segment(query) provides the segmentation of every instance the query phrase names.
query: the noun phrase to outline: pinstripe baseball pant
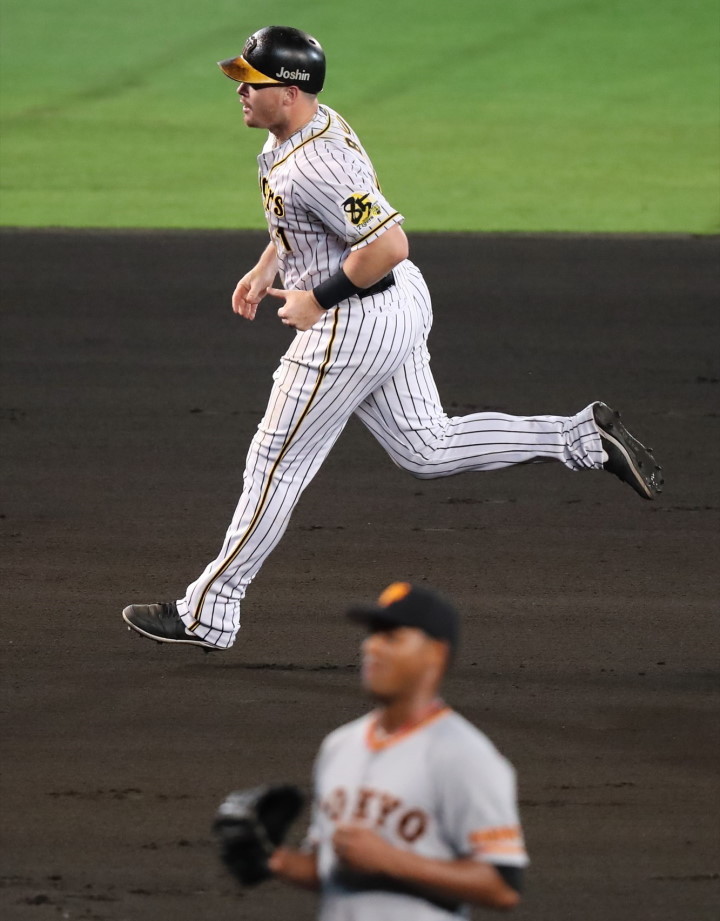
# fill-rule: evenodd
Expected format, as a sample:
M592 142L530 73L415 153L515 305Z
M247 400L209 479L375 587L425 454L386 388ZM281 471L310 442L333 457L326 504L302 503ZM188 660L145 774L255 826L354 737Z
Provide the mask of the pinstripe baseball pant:
M269 404L248 452L242 493L219 553L178 602L178 610L187 628L220 648L232 645L240 625L240 602L247 588L283 534L300 495L313 478L352 414L356 413L398 466L421 478L448 476L465 471L490 470L523 463L558 460L571 469L600 468L604 460L599 434L593 421L592 404L573 417L545 416L518 417L489 411L450 419L443 411L430 368L426 342L432 320L430 297L420 271L408 261L395 268L396 287L366 299L354 298L331 310L312 329L298 333L276 371Z

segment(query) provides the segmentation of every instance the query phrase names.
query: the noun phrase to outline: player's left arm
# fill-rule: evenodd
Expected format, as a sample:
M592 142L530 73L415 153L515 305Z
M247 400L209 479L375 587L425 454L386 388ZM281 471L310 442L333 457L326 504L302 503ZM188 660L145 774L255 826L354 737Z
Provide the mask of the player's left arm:
M351 282L359 288L367 288L379 281L409 256L409 246L407 238L401 225L395 224L363 248L352 250L343 264L342 269Z
M472 859L446 860L427 858L396 847L367 827L349 824L338 826L333 839L334 846L340 860L352 869L365 873L381 873L394 879L430 890L439 895L491 908L508 910L513 908L521 901L518 891L507 883L499 871L491 864Z
M360 249L351 251L342 266L342 270L352 285L359 289L368 288L381 279L398 264L408 257L409 249L407 238L401 226L397 224L389 228L375 239ZM267 293L282 299L286 302L278 311L278 315L285 325L301 330L307 330L317 322L326 312L317 301L313 291L289 290L269 288Z

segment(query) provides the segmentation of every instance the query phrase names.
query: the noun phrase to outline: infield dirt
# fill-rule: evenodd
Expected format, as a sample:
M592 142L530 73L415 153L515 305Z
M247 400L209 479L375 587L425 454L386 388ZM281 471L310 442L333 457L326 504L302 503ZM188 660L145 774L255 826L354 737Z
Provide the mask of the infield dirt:
M446 699L487 733L518 769L522 815L532 863L518 921L703 921L718 905L718 524L720 520L718 370L719 239L413 235L412 255L428 278L437 315L430 343L439 390L451 415L490 407L520 414L574 412L595 398L618 407L632 430L653 446L667 473L665 495L650 504L610 476L541 465L422 483L395 469L362 426L352 421L296 511L285 537L247 594L239 640L231 651L206 655L196 649L161 647L127 633L119 614L126 603L176 598L216 551L241 487L244 455L269 391L271 374L290 336L268 302L253 325L230 312L229 292L264 243L254 233L5 232L1 235L3 283L2 501L3 635L3 869L0 914L9 921L67 918L100 921L309 921L316 900L273 883L241 893L218 863L208 826L228 790L276 780L308 785L313 755L326 732L366 710L356 677L359 634L341 615L348 602L373 598L388 582L402 577L429 583L452 596L465 614L462 652L446 687Z

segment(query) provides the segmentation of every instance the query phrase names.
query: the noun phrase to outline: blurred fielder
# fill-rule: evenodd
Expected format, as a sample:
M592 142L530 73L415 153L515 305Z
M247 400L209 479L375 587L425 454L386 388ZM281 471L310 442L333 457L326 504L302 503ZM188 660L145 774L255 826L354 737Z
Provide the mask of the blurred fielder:
M303 850L275 849L268 867L283 882L321 891L320 921L442 921L469 917L469 903L500 909L517 906L527 857L518 812L514 769L487 737L443 702L438 690L458 642L458 616L453 606L431 590L397 582L384 591L376 606L350 609L350 617L367 625L368 635L362 645L362 685L378 705L375 711L334 731L324 740L315 764L313 817Z

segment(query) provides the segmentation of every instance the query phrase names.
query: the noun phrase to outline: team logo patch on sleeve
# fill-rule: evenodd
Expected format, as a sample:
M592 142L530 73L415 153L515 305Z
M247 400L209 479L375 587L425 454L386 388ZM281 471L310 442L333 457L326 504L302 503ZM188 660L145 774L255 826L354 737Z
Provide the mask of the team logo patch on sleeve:
M370 196L369 192L355 192L343 202L343 209L346 215L347 220L354 226L363 226L373 217L381 214L381 208Z

